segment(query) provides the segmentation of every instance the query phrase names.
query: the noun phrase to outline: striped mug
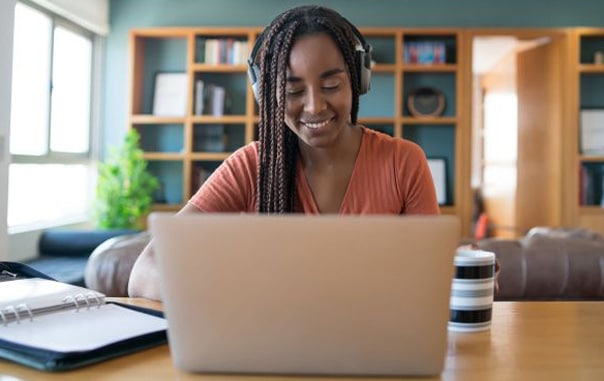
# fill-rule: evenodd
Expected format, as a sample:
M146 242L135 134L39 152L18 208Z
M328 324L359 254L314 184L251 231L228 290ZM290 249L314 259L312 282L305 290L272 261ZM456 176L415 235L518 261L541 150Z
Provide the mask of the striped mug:
M461 332L472 332L488 330L491 325L491 316L493 303L495 266L495 253L479 250L459 249L456 253L454 259L455 273L452 283L450 302L450 317L448 325L449 330Z

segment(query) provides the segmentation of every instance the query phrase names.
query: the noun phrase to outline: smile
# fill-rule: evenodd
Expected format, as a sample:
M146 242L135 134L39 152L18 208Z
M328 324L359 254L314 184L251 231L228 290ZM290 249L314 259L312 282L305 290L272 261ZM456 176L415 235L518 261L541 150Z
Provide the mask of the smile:
M324 121L318 122L309 123L307 122L302 122L302 124L306 127L310 129L318 129L324 127L329 124L332 120L333 119L329 119Z

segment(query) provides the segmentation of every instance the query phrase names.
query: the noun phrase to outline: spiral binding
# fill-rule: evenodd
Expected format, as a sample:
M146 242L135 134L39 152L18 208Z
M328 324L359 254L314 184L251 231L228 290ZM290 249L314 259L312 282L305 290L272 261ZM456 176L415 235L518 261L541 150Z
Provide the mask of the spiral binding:
M76 309L76 312L78 312L80 307L81 307L85 304L87 310L91 307L91 304L96 304L98 309L102 303L102 302L98 295L94 293L88 293L84 294L80 293L80 294L66 296L62 301L64 303L68 303L71 301L74 305ZM90 303L92 299L93 303Z
M6 306L0 310L0 318L4 326L7 326L9 322L14 320L19 324L21 320L28 317L30 321L33 321L34 315L27 303L22 303L15 306L11 305ZM88 311L94 304L98 309L103 303L102 298L100 298L98 294L92 292L84 294L83 293L65 296L62 301L63 305L69 303L73 303L73 304L77 313L84 306Z

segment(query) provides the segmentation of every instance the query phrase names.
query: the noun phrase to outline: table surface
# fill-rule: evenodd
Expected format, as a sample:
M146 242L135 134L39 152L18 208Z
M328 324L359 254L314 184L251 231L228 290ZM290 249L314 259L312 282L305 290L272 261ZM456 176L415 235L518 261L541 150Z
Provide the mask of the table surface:
M440 378L421 378L420 380L604 380L604 302L496 302L494 306L492 327L490 331L477 333L448 333L448 351L444 370ZM218 375L188 374L174 368L167 344L72 371L57 373L45 373L0 360L0 381L33 380L173 380L190 380L194 379L215 380L244 380L266 379L266 376ZM112 298L112 300L161 310L161 304L143 299ZM326 380L330 377L302 377L270 376L273 381L292 379ZM373 378L360 378L349 378L356 381ZM341 381L347 378L337 377Z

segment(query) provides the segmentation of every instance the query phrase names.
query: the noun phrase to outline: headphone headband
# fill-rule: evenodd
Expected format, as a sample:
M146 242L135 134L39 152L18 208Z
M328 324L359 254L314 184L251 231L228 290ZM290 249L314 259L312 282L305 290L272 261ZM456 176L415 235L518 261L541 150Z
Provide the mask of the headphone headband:
M358 73L360 94L364 94L368 92L370 88L371 68L371 46L365 40L363 36L357 28L345 18L341 17L344 22L350 27L356 40L355 49L355 57ZM258 66L255 62L258 52L261 48L265 32L270 27L266 27L258 37L255 42L248 60L248 74L256 101L259 101L258 86L260 75L260 70Z

